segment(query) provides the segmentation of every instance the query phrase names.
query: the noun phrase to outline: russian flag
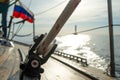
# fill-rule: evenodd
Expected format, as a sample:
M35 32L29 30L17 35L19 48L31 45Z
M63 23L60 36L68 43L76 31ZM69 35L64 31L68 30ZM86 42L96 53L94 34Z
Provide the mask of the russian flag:
M34 16L33 12L32 12L23 4L19 1L15 4L15 5L13 13L13 16L16 18L22 18L23 20L27 20L28 22L33 23L34 21Z

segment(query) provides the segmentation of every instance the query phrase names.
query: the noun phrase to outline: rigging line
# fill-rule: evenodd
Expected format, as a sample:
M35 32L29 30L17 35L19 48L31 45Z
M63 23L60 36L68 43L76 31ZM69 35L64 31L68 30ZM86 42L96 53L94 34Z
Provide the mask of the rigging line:
M91 31L99 29L109 27L107 26L103 26L99 27L90 29L77 32L77 33L81 33Z
M21 29L23 25L22 22L19 26L19 27L16 31L14 35L12 36L11 40L17 35L15 34L19 34L18 33Z
M29 33L29 34L22 35L16 34L17 37L24 37L29 36L33 33Z
M78 33L82 33L91 31L99 29L109 27L107 26L103 26L99 27L93 28L90 29L77 32ZM113 26L120 26L120 24L113 24ZM76 34L74 33L68 33L71 34Z
M20 24L17 29L15 33L13 33L13 35L11 39L11 40L15 37L21 26L21 24Z
M14 33L15 23L13 22L12 34L13 37Z
M120 26L120 24L113 24L113 26Z
M32 5L32 0L30 0L28 7L30 10L31 3Z
M15 33L12 37L11 40L17 35L22 28L22 27L24 24L25 23L21 23L17 29Z
M22 26L21 27L22 23L21 23L17 29L15 33L18 33L20 30Z
M35 16L38 16L47 12L63 4L66 0L63 1L52 7L48 9L41 12L35 14Z
M10 0L10 2L11 2L15 0Z

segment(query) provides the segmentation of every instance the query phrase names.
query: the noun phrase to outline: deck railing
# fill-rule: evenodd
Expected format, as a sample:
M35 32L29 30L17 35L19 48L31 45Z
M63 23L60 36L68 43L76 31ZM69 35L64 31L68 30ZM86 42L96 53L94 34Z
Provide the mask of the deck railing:
M61 57L68 58L70 60L76 61L77 63L81 63L81 65L85 67L88 66L87 61L88 60L82 57L76 56L71 54L63 53L65 52L56 51L53 53L59 56L63 56Z

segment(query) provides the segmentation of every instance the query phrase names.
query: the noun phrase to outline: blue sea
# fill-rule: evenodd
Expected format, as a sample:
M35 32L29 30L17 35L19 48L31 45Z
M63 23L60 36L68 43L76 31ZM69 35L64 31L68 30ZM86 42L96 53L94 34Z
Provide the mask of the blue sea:
M106 63L108 63L109 65L110 59L110 51L109 40L109 36L105 35L100 35L98 36L91 36L91 45L90 43L91 47L91 50L97 54L98 55L104 58ZM115 67L116 75L119 76L120 76L120 61L119 63L120 59L120 35L114 35L114 48L115 62ZM92 45L93 43L97 45L93 46ZM106 68L105 66L104 68Z
M95 67L104 71L106 71L107 68L110 62L110 54L109 39L109 35L90 35L80 34L76 35L70 34L71 35L59 36L61 37L56 37L56 39L58 46L57 50L62 51L62 52L71 54L84 57L88 60L88 64L93 67ZM116 75L119 76L120 76L120 61L119 63L120 59L120 35L114 35L114 46L115 62L115 67ZM32 35L31 37L21 38L17 38L16 36L15 40L19 40L20 41L28 44L32 44L33 43L32 39Z

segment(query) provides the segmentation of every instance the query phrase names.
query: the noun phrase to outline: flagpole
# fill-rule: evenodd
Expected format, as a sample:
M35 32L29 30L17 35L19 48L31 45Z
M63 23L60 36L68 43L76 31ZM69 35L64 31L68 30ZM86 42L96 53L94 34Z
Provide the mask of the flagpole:
M10 21L8 26L9 30L8 32L7 39L9 39L11 27L12 21L14 17L12 16L11 15ZM8 6L12 6L14 3L15 5L17 1L20 1L18 0L14 0L16 1L11 4Z
M35 37L35 20L33 23L33 41Z
M108 19L109 27L109 31L110 45L110 75L113 77L115 77L115 66L114 53L114 43L113 30L113 25L112 12L112 5L111 0L108 0Z
M8 26L9 30L8 32L7 39L9 39L11 27L12 21L14 17L12 15Z

